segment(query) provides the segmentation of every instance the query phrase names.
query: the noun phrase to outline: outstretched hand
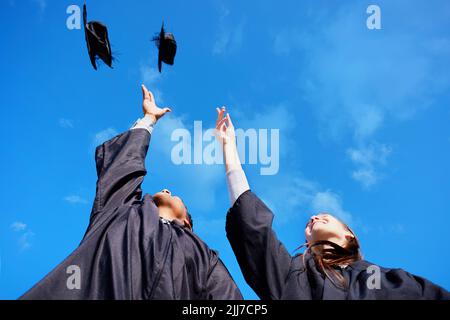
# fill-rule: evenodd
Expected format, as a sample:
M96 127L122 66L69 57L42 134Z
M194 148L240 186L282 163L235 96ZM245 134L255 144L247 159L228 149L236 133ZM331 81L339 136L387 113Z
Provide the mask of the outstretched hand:
M216 137L221 144L225 146L231 142L235 144L235 134L234 127L232 123L230 115L227 113L225 117L224 116L227 108L224 107L220 108L216 108L217 113L216 128L215 133Z
M226 172L228 172L231 170L237 170L242 169L239 156L237 149L236 140L235 130L229 114L227 113L224 117L226 110L225 106L221 108L216 108L217 114L216 126L215 135L218 140L223 146L223 151L224 161Z
M142 104L144 116L150 116L154 121L154 122L158 121L161 117L165 115L166 113L171 112L171 109L166 107L167 108L161 108L157 106L152 92L150 91L142 84L141 89L142 87L143 99L143 106Z

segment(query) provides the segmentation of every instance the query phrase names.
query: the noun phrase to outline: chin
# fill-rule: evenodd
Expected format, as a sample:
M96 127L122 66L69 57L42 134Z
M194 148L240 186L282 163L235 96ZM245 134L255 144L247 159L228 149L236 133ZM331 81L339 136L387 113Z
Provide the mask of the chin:
M168 202L168 197L170 197L170 196L162 192L158 192L152 196L154 203L155 201L156 206L159 206L164 203Z
M317 228L317 229L313 231L310 237L314 242L319 241L327 240L329 234L326 229Z

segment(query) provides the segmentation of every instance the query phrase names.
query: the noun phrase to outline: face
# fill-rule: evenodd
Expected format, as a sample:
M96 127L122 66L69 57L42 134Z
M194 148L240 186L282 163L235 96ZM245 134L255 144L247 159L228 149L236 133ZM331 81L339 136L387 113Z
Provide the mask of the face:
M308 222L305 229L305 236L308 243L327 240L335 243L345 248L346 242L355 236L347 229L343 223L336 218L329 214L322 213L324 214L320 214L312 216Z
M157 207L159 208L160 216L171 220L176 219L190 226L189 221L187 215L187 211L186 207L183 202L179 197L172 195L168 189L163 189L163 190L153 195L153 199Z

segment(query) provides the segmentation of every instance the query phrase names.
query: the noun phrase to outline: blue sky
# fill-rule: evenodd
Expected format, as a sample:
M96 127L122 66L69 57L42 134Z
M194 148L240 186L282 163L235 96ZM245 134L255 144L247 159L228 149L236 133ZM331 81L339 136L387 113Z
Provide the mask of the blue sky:
M166 187L185 201L194 217L196 232L213 248L217 249L246 298L257 298L245 282L224 233L225 216L229 205L223 167L219 165L173 165L170 156L171 148L170 133L177 128L192 130L194 120L203 121L204 129L214 123L216 106L227 105L238 128L275 128L280 130L280 167L277 175L261 176L259 165L244 165L252 189L272 208L276 216L274 226L280 239L292 251L304 241L303 228L309 215L319 211L329 211L349 222L359 236L366 259L383 266L403 268L450 289L450 251L445 248L450 224L449 200L450 162L450 72L450 3L446 1L329 1L321 0L276 2L206 1L202 3L182 1L87 1L89 19L106 22L117 59L112 70L102 65L96 73L90 64L82 30L68 30L66 8L73 3L82 6L83 1L7 0L0 3L0 34L3 44L0 54L0 131L2 138L0 224L0 299L14 299L26 291L76 248L87 226L96 179L93 151L97 144L127 129L141 114L140 82L154 91L161 105L172 107L173 113L156 125L146 164L149 171L142 189L150 194ZM179 42L174 67L164 66L162 75L157 73L156 49L150 40L163 21ZM382 30L370 30L366 28L367 8L370 3L380 5Z

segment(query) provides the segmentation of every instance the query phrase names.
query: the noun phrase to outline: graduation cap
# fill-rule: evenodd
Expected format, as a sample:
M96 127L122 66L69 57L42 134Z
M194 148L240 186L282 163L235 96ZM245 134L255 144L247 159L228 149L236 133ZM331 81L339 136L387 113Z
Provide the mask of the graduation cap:
M175 56L176 55L177 45L174 35L171 33L166 33L164 29L164 21L163 23L159 35L153 38L159 51L158 54L158 66L159 72L161 72L162 62L163 62L169 65L173 65Z
M112 62L113 58L112 56L110 43L109 41L107 27L102 23L97 21L93 21L87 22L87 15L86 4L84 4L83 9L83 18L85 34L85 37L92 66L97 70L96 60L100 59L107 65L112 68Z

